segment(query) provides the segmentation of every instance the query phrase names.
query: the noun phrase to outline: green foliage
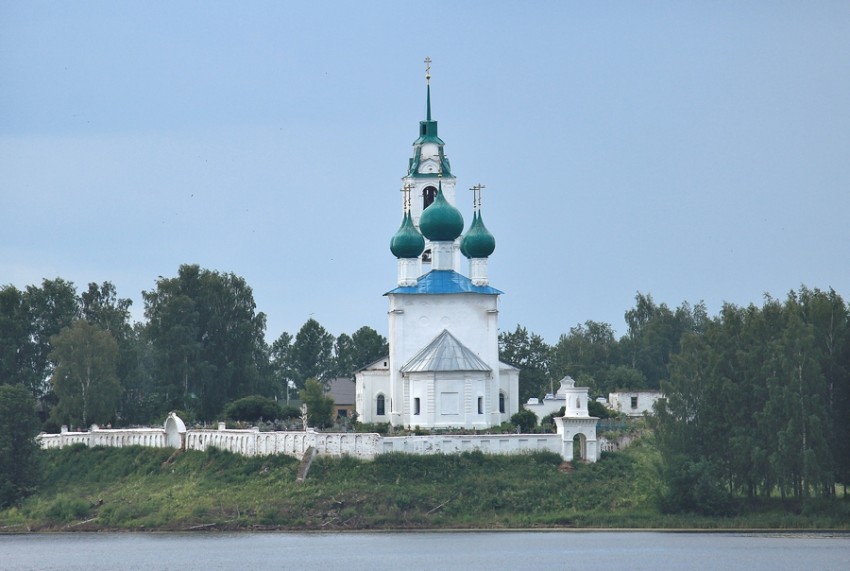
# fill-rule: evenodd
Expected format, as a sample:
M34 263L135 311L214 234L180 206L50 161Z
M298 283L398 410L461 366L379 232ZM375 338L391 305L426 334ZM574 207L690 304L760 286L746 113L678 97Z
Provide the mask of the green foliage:
M561 406L559 410L549 414L543 418L540 422L540 426L548 432L556 432L556 427L554 419L557 417L563 417L565 413L566 408Z
M551 349L539 335L533 333L529 334L527 329L518 325L514 332L503 332L499 334L499 360L519 368L519 402L526 402L530 398L541 398L548 392L551 386L549 375L549 364Z
M269 421L284 418L283 411L276 401L267 397L256 395L244 397L228 404L225 408L225 417L230 420L240 420L254 422L261 420Z
M708 516L730 515L733 505L733 498L723 484L724 477L717 465L705 459L694 461L683 458L674 458L664 466L665 490L659 498L661 511L666 513L689 512Z
M834 429L841 424L834 419L848 416L850 410L835 396L849 380L846 355L836 349L847 340L848 309L837 295L803 288L797 293L792 292L784 303L767 297L763 306L742 308L726 304L718 317L702 325L702 332L683 335L680 352L672 358L670 381L662 385L666 398L660 402L653 423L665 465L665 508L712 514L724 512L729 496L770 497L777 491L782 498L792 497L804 503L812 496L835 497L836 467L847 461L835 454L842 449Z
M196 265L181 265L176 278L159 278L155 291L143 292L147 325L144 333L151 343L163 409L183 408L196 411L200 418L210 420L220 413L226 402L252 394L266 394L271 392L271 375L264 338L265 314L256 312L252 291L243 278L202 269Z
M328 380L334 371L333 354L334 338L315 319L308 319L296 335L291 351L292 364L291 369L296 386L300 388L304 388L308 379Z
M46 397L49 388L44 381L51 373L53 365L49 358L51 348L50 339L71 323L78 313L78 302L73 284L58 278L54 280L43 280L41 287L31 285L21 292L13 286L3 286L0 290L0 358L0 384L19 384L26 387L35 398Z
M299 394L302 401L307 407L309 425L318 428L324 428L333 425L333 418L332 416L334 403L333 399L325 394L324 388L318 380L314 379L308 379Z
M13 509L0 510L0 526L7 531L65 529L94 530L192 530L310 529L314 530L462 528L621 527L714 528L811 528L848 529L850 503L812 501L803 509L770 501L754 506L733 503L733 512L747 506L748 515L710 516L660 513L657 509L660 486L660 456L651 438L644 438L622 452L604 454L598 463L565 465L558 454L543 453L502 456L472 452L455 455L380 454L374 461L318 456L305 483L295 483L299 460L285 456L242 456L214 449L204 452L149 448L87 448L83 446L44 451L44 482L38 492Z
M391 428L389 423L356 423L356 432L363 433L369 433L388 434Z
M0 385L0 508L13 504L33 491L38 479L38 460L39 450L35 438L39 429L39 421L35 411L35 403L30 393L25 387L17 386Z
M364 326L359 329L352 335L341 334L335 341L334 359L335 363L334 370L334 376L352 378L357 370L387 355L389 351L387 340L370 327Z
M54 348L49 357L57 364L50 382L59 401L53 414L57 421L87 428L90 423L106 423L115 418L121 390L116 373L118 349L116 341L108 332L83 320L77 320L51 340Z
M588 401L588 412L591 417L596 417L600 419L607 419L611 417L611 410L603 404L592 399Z
M532 432L535 427L537 427L538 422L537 417L533 412L526 409L522 409L511 416L510 421L513 425L519 427L521 432Z

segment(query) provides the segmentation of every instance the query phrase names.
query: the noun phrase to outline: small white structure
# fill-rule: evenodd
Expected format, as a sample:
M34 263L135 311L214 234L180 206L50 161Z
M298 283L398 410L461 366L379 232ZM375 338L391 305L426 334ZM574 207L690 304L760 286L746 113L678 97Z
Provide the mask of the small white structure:
M567 397L568 393L584 400L584 408L587 409L587 400L588 388L575 388L575 381L569 376L565 376L560 382L560 386L555 394L547 394L542 401L537 398L531 398L523 406L524 409L534 412L538 419L538 424L547 416L553 413L557 413L562 407L567 408Z
M588 410L588 387L575 387L575 382L571 377L567 376L562 379L558 393L564 396L563 404L565 408L564 417L554 417L557 429L557 433L561 438L562 447L561 454L564 459L568 461L579 459L594 462L598 459L600 451L597 440L596 429L598 418L590 416Z
M660 391L648 391L622 391L609 393L608 404L609 408L630 417L640 417L646 414L652 414L654 403L663 397Z

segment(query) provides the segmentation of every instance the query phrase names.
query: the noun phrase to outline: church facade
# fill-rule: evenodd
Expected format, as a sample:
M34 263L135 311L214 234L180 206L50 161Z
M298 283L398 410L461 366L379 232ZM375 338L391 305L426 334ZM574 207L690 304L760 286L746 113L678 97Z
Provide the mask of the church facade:
M464 218L457 206L456 180L431 113L430 73L426 73L426 119L421 121L406 174L402 179L402 223L390 242L390 251L397 260L397 284L386 295L389 305L389 354L356 373L356 409L360 423L388 423L394 426L431 429L452 428L483 429L503 423L519 410L517 369L498 360L498 336L499 290L489 285L488 260L495 249L495 239L483 223L480 185L471 189L472 217L466 232ZM468 271L466 276L461 270L461 257L468 259Z

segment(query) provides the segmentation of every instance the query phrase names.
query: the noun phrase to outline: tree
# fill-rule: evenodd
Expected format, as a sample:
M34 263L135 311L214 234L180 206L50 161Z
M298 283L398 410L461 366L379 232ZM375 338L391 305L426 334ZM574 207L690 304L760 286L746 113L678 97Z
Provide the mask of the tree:
M332 376L339 377L353 377L355 368L354 362L356 358L354 342L349 335L343 333L338 336L334 343L334 367Z
M179 408L196 412L200 418L209 420L221 413L226 402L252 394L269 394L273 391L271 373L268 364L268 349L264 340L265 314L257 313L252 291L243 278L203 269L196 265L181 265L176 278L158 279L156 291L144 292L145 314L149 321L145 332L152 345L155 356L157 376L164 407Z
M307 379L313 378L322 381L328 380L333 373L333 355L334 337L329 333L315 320L311 318L304 324L296 335L292 348L292 370L296 386L300 388L304 387Z
M52 337L69 325L78 316L78 303L74 284L58 278L54 280L43 280L42 287L28 286L26 292L27 299L33 331L33 350L31 362L31 369L33 374L31 390L37 398L43 396L49 387L46 382L53 368L49 355L52 349L50 344Z
M113 335L116 341L129 337L131 333L130 316L129 308L132 304L132 300L125 298L118 298L115 286L108 280L99 285L93 282L88 284L88 289L80 294L80 316L91 324L96 325Z
M40 423L35 411L35 402L29 391L24 386L8 386L0 385L0 509L13 504L35 489L39 474L38 459L39 448L35 438L38 432Z
M640 371L647 380L650 388L658 388L661 381L669 378L669 365L671 356L679 352L682 335L689 332L699 333L707 321L705 306L701 303L693 307L685 302L674 313L663 303L657 306L651 296L638 293L636 297L636 306L624 314L628 327L628 333L620 341L620 347L624 357L624 363Z
M353 378L355 372L361 368L388 354L389 350L387 340L370 327L363 326L350 336L343 333L335 340L335 376Z
M325 394L323 386L317 379L311 378L306 381L304 387L299 394L301 401L307 406L308 418L308 423L312 426L320 428L331 426L333 421L332 416L334 403L333 398Z
M372 328L364 325L352 334L352 340L354 344L355 352L355 356L353 362L355 369L361 368L389 354L388 340Z
M29 367L28 357L31 352L30 348L32 329L24 293L13 286L9 285L0 288L0 384L17 384L29 387L33 385L32 378L32 372Z
M118 345L117 365L116 370L118 379L123 389L119 407L119 414L123 423L142 423L150 421L152 416L156 414L151 408L153 392L151 371L143 371L141 359L146 356L147 347L139 334L140 330L131 326L129 309L132 304L130 299L118 297L115 286L107 280L100 285L89 282L88 289L80 294L80 316L93 325L98 326L112 335Z
M520 402L526 402L530 397L542 398L547 391L552 392L551 380L549 376L549 365L551 349L539 335L533 333L529 335L527 329L518 325L514 332L504 332L499 335L499 350L500 360L520 369L519 378L519 393Z
M54 413L59 421L87 426L91 423L107 423L115 417L121 390L117 377L117 343L109 333L83 320L78 320L52 339L54 348L50 356L57 364L52 377L52 384L58 400Z
M44 398L49 389L47 382L53 367L49 355L51 350L50 339L75 319L78 312L76 293L73 284L58 278L54 280L43 280L41 287L29 285L23 292L12 286L4 286L0 292L0 382L24 385L36 399Z
M617 351L617 344L612 327L608 324L587 320L585 324L572 327L568 335L561 335L558 342L551 350L551 370L553 378L560 378L568 374L576 378L586 378L592 392L605 393L609 390L607 375L609 368L613 365Z
M279 397L285 397L288 403L289 393L289 382L294 383L295 373L294 368L292 346L292 336L287 332L283 332L277 340L275 340L270 349L270 365L273 382Z

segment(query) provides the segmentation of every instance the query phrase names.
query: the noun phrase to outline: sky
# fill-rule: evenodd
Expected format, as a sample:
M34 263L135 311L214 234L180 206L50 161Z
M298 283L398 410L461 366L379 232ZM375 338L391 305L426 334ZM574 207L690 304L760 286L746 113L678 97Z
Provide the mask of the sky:
M611 324L619 337L626 333L624 317L640 291L671 307L703 302L712 316L726 303L761 305L766 293L781 299L802 285L850 295L850 5L847 1L579 2L436 1L428 2L88 2L0 1L0 284L21 287L60 277L83 289L90 282L112 281L120 296L132 299L133 320L144 321L142 294L186 263L240 276L252 287L258 310L267 314L267 340L296 331L311 317L336 336L367 325L387 335L386 292L396 286L396 265L388 243L401 221L400 187L425 109L424 58L432 58L432 110L457 180L459 208L470 223L473 184L485 184L483 215L498 244L489 262L491 285L501 290L500 327L504 332L522 325L551 343L587 319Z

